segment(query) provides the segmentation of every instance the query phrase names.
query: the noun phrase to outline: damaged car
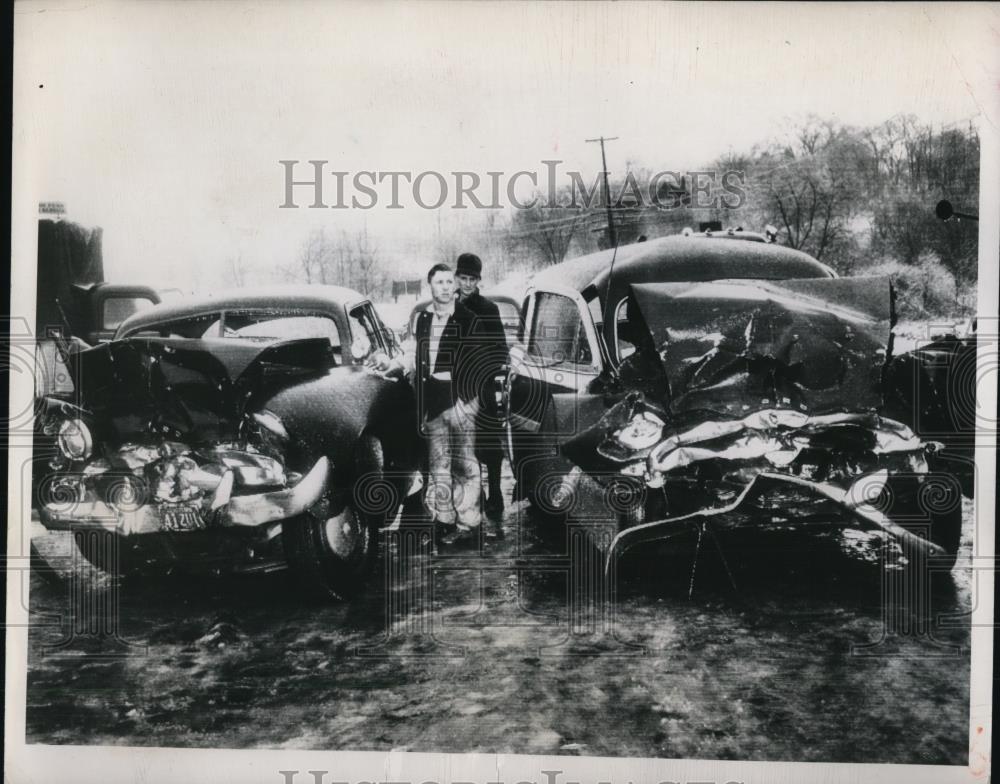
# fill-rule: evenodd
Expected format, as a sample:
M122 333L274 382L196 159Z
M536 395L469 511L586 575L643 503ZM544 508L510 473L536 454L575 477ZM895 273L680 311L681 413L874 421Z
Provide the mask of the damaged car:
M415 406L411 387L373 371L368 360L380 353L392 355L400 349L370 302L355 291L328 285L244 290L152 308L123 321L112 341L70 356L70 371L79 396L76 401L44 399L40 414L44 431L54 436L59 447L41 483L39 517L48 530L71 530L84 557L102 570L123 574L146 570L209 572L268 571L287 568L316 595L344 597L359 589L374 560L380 529L391 522L405 498L418 487Z
M745 525L748 516L729 513L754 509L766 519L794 506L799 522L810 516L879 531L942 568L952 567L961 537L961 487L952 475L937 470L938 443L924 440L886 410L886 380L892 357L893 294L888 278L842 278L804 253L771 244L757 234L729 231L668 237L575 260L536 279L528 301L526 344L508 379L509 444L517 482L540 512L558 518L581 508L607 510L617 525L609 556L648 541L668 539L712 519L714 526Z

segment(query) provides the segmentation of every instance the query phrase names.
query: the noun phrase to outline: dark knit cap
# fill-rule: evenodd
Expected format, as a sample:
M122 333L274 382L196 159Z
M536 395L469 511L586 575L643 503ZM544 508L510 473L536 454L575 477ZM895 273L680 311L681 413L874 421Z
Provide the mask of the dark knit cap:
M482 263L480 259L477 255L470 253L463 253L458 256L455 273L457 275L469 275L481 278L482 268Z

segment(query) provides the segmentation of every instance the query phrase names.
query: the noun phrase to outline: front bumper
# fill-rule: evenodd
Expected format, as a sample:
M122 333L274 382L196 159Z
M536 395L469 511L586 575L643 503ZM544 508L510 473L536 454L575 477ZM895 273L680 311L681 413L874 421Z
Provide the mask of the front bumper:
M607 551L606 570L610 568L612 558L639 544L670 538L690 528L691 524L738 511L751 495L783 487L793 487L832 501L863 524L879 529L929 556L942 556L947 553L943 547L910 531L891 520L870 502L887 480L888 472L883 470L858 478L847 490L829 483L818 482L787 474L763 472L755 476L746 486L736 499L727 505L642 524L622 530L613 539Z
M199 517L205 523L196 530L216 528L250 528L290 518L303 513L316 504L325 495L330 479L330 465L327 457L321 457L307 474L293 487L281 490L256 494L232 496L216 509L210 510L194 507ZM48 530L105 530L125 536L160 533L179 533L166 524L166 513L177 505L149 503L133 509L115 506L96 498L89 497L74 503L46 503L39 510L40 520Z

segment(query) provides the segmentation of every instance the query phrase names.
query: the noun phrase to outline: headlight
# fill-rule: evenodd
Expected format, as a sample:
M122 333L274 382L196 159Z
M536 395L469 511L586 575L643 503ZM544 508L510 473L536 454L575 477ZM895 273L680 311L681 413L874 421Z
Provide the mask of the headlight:
M632 450L641 450L655 445L661 438L664 422L657 416L649 412L643 412L632 417L627 425L615 433L615 439L623 446Z
M278 415L266 410L252 414L252 419L256 426L252 428L251 440L258 447L275 455L282 456L287 448L290 437L285 426Z
M253 418L260 427L283 441L287 441L290 438L288 432L280 418L275 414L267 410L263 410L253 414Z
M81 419L72 419L63 421L59 428L57 443L62 454L69 459L75 461L87 459L93 452L93 440L89 429Z

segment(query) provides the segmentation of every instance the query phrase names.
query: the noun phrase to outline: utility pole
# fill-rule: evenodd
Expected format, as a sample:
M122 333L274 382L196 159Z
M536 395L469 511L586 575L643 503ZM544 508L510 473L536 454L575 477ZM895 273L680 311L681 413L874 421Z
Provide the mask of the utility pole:
M607 234L609 242L609 247L615 247L617 244L617 237L613 217L608 180L608 171L606 161L604 142L616 140L620 137L602 137L594 139L587 139L586 142L590 143L599 142L601 146L602 163L603 171L603 187L608 221Z

